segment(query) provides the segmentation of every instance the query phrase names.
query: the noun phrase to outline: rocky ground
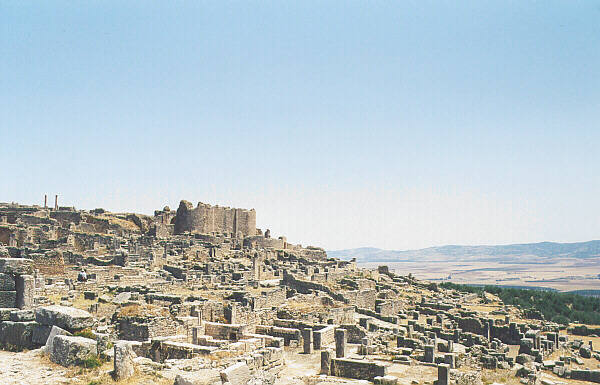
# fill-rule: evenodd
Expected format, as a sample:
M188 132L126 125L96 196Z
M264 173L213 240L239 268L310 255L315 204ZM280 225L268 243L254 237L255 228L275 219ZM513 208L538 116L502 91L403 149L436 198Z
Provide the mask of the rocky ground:
M48 361L41 354L40 350L34 350L26 352L16 353L0 350L0 379L2 384L7 385L21 385L40 384L53 385L74 383L72 378L68 378L68 369L59 366Z

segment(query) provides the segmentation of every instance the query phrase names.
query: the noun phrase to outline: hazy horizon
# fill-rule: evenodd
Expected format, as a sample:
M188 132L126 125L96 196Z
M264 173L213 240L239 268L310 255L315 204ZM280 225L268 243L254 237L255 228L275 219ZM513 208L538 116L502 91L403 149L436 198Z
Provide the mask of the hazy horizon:
M0 201L42 205L44 193L62 205L150 214L168 204L175 211L181 199L257 210L257 225L293 242L336 250L374 245L380 249L407 250L449 244L472 245L587 241L600 237L600 151L600 3L591 1L505 2L255 2L231 4L222 2L130 3L107 1L90 3L50 2L0 2Z

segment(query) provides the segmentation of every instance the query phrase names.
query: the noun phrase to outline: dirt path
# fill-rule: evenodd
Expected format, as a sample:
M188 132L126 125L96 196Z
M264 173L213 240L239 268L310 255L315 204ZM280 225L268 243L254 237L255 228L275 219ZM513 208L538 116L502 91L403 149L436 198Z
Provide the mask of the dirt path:
M26 352L16 353L4 351L0 351L0 383L4 385L35 385L39 384L58 385L73 383L73 378L66 378L67 370L49 363L41 354L39 350L34 350Z

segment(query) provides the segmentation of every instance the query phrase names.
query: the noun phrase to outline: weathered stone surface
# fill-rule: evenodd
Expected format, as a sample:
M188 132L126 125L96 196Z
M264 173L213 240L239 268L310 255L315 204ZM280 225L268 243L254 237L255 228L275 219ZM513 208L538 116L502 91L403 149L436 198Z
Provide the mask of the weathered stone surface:
M3 291L14 291L15 289L15 283L14 276L10 274L2 273L0 273L0 290Z
M591 358L592 354L591 355L591 350L586 346L581 346L579 349L579 353L582 358Z
M387 366L379 363L343 358L336 358L331 360L331 375L342 377L373 381L374 377L383 377L387 375Z
M11 312L9 317L10 321L17 322L23 322L34 321L35 319L35 315L33 310L16 310Z
M342 358L346 356L346 351L347 331L344 329L339 329L335 330L335 338L336 354L336 358Z
M35 347L32 341L33 330L36 324L35 322L22 322L4 321L0 323L0 344L6 348L26 349L30 349Z
M449 385L450 378L449 373L449 369L450 369L448 364L441 364L439 365L438 366L438 379L433 383L436 385Z
M0 258L0 273L11 274L27 275L33 273L33 262L31 259L19 258Z
M124 304L130 301L131 295L133 295L129 292L122 292L115 296L112 302L116 304Z
M93 320L92 316L89 312L71 307L56 305L51 306L43 307L36 309L35 313L37 322L43 325L54 325L71 332L93 326Z
M126 379L132 376L135 372L133 360L136 356L132 348L131 343L122 341L118 341L114 346L114 375L116 380Z
M0 291L0 308L15 308L16 306L17 292L15 291Z
M385 376L378 376L373 379L374 384L379 385L397 385L398 382L398 378L394 376L387 375Z
M58 335L53 338L53 345L50 360L53 362L63 366L69 366L81 364L85 359L96 354L97 349L95 341L87 338L74 336Z
M333 356L333 351L330 349L326 349L321 352L321 367L320 374L329 375L330 375L331 371L331 360Z
M33 329L32 340L33 343L38 346L44 346L46 343L49 335L52 328L52 326L46 325L41 325L36 322L36 324Z
M45 341L44 343L45 347L44 348L47 353L51 354L53 350L54 338L54 337L62 335L70 336L71 334L65 330L60 328L56 326L51 326Z
M12 307L8 308L0 308L0 321L6 321L10 320L10 313L19 309Z
M245 385L249 383L250 377L250 372L248 367L246 363L242 362L237 363L227 368L220 372L222 382L227 382L233 385Z
M303 349L305 354L312 354L313 352L313 330L310 328L306 328L302 330L303 345Z
M25 309L29 308L33 306L34 295L35 285L35 280L33 276L29 275L19 275L15 277L15 285L17 293L16 302L16 307L20 309Z
M188 374L179 374L175 379L174 385L221 385L222 383L221 378L218 371L211 369L204 369Z

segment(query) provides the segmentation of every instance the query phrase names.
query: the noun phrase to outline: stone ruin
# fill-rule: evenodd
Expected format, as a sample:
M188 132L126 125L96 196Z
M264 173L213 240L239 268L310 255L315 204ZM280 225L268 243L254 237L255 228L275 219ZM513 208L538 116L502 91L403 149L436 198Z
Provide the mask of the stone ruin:
M172 384L351 384L358 380L376 384L429 383L440 385L481 383L483 375L503 374L527 383L550 384L548 378L600 382L600 371L591 368L594 360L600 361L600 355L585 337L598 332L581 326L567 330L542 319L528 319L525 311L498 303L492 310L481 310L482 300L477 295L442 289L408 275L396 274L383 265L376 269L359 268L355 262L329 258L322 248L289 244L284 236L272 237L270 230L257 229L255 211L181 202L176 213L167 207L150 216L135 214L114 214L101 209L87 211L66 207L46 207L0 203L0 346L5 350L39 349L53 362L66 367L78 367L93 359L112 362L107 373L113 380L133 380L158 372Z

